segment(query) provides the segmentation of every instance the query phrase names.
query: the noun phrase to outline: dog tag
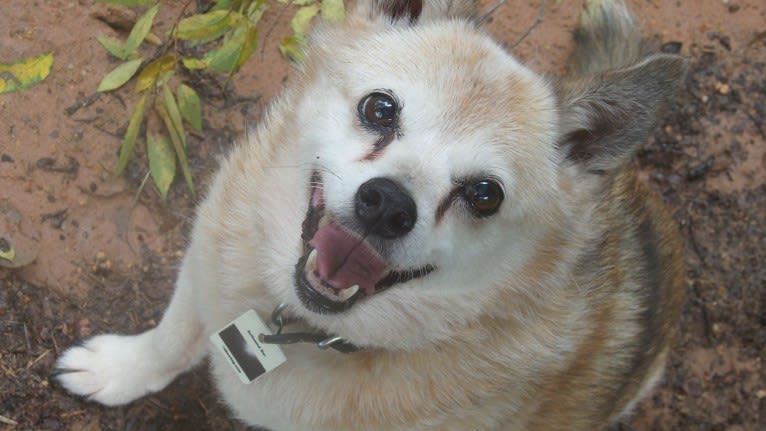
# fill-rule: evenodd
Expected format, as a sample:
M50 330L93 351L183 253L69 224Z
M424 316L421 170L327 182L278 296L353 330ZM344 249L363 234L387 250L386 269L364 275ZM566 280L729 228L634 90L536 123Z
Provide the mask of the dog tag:
M262 321L254 310L250 310L210 337L212 343L218 347L226 357L228 362L232 367L243 383L250 383L262 375L272 370L286 361L285 357L281 349L276 345L262 343L258 341L259 334L266 334L271 335L271 331Z

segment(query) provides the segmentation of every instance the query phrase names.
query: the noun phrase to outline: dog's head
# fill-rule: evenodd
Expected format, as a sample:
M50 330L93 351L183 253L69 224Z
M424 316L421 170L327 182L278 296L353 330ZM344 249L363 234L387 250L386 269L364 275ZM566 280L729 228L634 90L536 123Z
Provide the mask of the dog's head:
M550 83L527 69L474 25L472 5L468 2L400 0L361 1L343 24L322 26L315 34L305 67L305 80L295 110L297 140L306 164L313 167L305 185L307 193L302 255L296 259L293 309L310 323L362 346L413 347L429 341L447 338L458 328L486 313L498 301L508 301L507 291L534 297L549 274L530 275L530 265L555 272L557 259L566 259L566 252L558 252L578 216L578 184L596 183L603 172L615 168L640 144L619 138L633 126L616 124L617 111L644 109L640 95L633 95L630 102L611 101L615 93L596 83L567 86L560 98ZM628 70L605 78L617 88L642 85L642 73ZM665 65L650 64L640 67L661 72ZM602 110L605 99L616 105Z

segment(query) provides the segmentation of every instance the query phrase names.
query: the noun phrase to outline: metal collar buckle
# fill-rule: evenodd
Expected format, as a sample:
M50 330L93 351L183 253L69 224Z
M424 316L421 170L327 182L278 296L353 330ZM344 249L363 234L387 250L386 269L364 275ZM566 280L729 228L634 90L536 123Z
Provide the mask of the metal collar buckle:
M297 321L284 316L283 314L288 305L284 303L280 303L273 311L270 320L277 328L275 335L259 334L259 341L269 344L280 344L311 343L315 344L319 349L324 350L331 348L343 353L351 353L360 350L358 347L345 341L339 336L328 336L327 334L319 333L298 332L292 333L282 333L285 326L289 325Z

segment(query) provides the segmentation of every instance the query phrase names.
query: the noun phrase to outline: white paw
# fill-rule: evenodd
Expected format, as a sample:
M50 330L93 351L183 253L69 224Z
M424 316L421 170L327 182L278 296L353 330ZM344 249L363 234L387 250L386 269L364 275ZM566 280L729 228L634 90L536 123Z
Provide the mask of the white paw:
M157 391L165 387L176 374L166 369L152 346L150 332L134 336L102 335L88 340L82 346L69 348L57 361L56 366L59 373L57 379L68 391L109 406L125 404L151 392Z

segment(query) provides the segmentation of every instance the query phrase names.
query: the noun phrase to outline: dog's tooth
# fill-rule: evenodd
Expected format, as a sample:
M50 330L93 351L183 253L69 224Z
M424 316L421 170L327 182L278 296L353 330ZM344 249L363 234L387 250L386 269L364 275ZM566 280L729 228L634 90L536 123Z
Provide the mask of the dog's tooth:
M306 269L310 272L314 272L317 268L317 263L318 253L317 249L313 249L310 253L307 259L306 264Z
M327 216L323 216L319 221L318 224L318 228L320 229L330 224L331 220L331 218Z
M337 292L338 296L341 301L345 301L349 299L359 291L359 285L354 285L354 286L347 288L341 290Z

